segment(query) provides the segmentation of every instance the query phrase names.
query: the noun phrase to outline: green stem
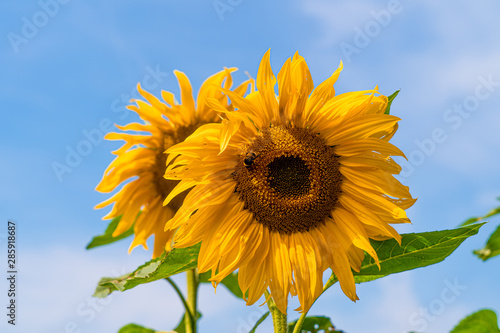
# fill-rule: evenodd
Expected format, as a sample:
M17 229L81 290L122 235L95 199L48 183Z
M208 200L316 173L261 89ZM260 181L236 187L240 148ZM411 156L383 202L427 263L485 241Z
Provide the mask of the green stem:
M332 274L327 282L324 287L322 294L334 284L338 281L338 279L332 272Z
M197 329L197 320L196 316L197 312L197 293L199 281L198 273L195 268L186 272L187 276L187 280L188 298L187 303L190 311L192 315L191 322L186 317L186 333L196 333Z
M275 333L288 333L287 314L282 313L278 308L267 290L265 292L265 296L267 299L267 303L270 311L272 315L274 330Z
M302 314L297 321L295 327L293 331L293 333L300 333L304 321L307 315L308 311L303 313ZM337 278L333 273L325 285L323 289L322 293L318 298L328 289L339 280ZM316 300L312 303L314 304Z
M185 309L186 315L185 319L186 321L186 327L192 328L193 324L193 318L192 313L188 304L182 293L175 283L174 282L174 281L169 278L165 278L171 285L177 293L183 304Z
M300 333L301 331L302 326L307 314L307 312L304 312L299 318L297 321L293 331L293 333Z

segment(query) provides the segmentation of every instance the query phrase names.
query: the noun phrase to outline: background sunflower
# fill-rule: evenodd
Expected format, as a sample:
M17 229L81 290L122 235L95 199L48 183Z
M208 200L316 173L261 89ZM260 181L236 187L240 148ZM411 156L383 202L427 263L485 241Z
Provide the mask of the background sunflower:
M129 252L138 245L142 245L147 250L147 240L151 235L155 235L153 254L154 258L171 249L171 245L175 230L164 230L164 224L172 217L182 204L186 191L164 206L164 201L178 182L165 179L163 176L167 167L166 162L167 158L166 149L177 143L181 142L200 126L210 122L218 122L219 116L205 104L208 98L214 98L229 107L227 99L218 89L222 87L229 89L232 85L231 73L236 69L226 69L208 78L201 86L195 102L190 82L184 73L177 71L175 73L179 83L181 94L181 103L176 102L173 93L162 91L163 102L138 86L138 91L145 100L135 100L136 105L127 106L131 110L136 112L143 121L142 123L132 123L125 126L117 126L118 129L132 133L109 133L104 138L110 140L125 140L124 146L112 153L118 156L107 168L101 181L96 189L101 192L111 192L131 178L136 178L125 184L116 194L94 207L100 209L113 203L113 210L103 218L112 219L119 218L119 222L112 234L113 237L118 237L133 227L134 239L130 245ZM235 94L242 95L246 92L250 80L238 86L235 90Z

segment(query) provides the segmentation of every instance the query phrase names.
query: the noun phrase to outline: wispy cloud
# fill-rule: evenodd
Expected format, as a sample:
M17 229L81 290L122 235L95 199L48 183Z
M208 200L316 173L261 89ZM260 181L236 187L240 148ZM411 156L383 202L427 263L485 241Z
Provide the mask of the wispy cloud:
M173 329L182 315L182 306L176 294L166 282L162 281L141 286L123 293L115 292L103 300L91 297L101 276L118 276L133 270L140 264L144 254L127 256L115 254L103 256L96 252L76 251L72 248L58 246L36 250L32 249L21 252L19 263L18 301L19 307L17 329L24 332L63 332L69 327L77 327L82 333L99 332L115 332L122 326L130 322L134 322L158 329Z

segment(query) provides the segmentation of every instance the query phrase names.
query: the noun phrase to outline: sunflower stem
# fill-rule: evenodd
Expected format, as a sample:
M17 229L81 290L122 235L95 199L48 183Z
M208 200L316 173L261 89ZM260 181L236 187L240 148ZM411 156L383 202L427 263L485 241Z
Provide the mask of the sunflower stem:
M323 293L328 289L339 280L338 279L332 272L332 274L325 285L323 290L322 293Z
M186 318L186 333L196 333L197 329L197 320L196 316L197 312L197 292L198 288L199 280L198 274L195 268L186 272L187 276L187 281L188 297L187 301L188 309L191 314L191 318Z
M192 313L188 304L185 298L180 290L177 286L174 281L169 278L166 278L167 282L169 282L176 292L181 300L184 306L186 315L185 320L186 332L188 332L188 330L192 328L194 319Z
M293 333L300 333L304 321L307 315L308 311L307 311L303 313L302 314L297 321L293 331ZM328 289L339 280L337 278L333 273L325 285L321 294L318 298ZM312 303L314 304L317 299Z
M304 312L299 318L297 321L293 331L293 333L300 333L301 331L302 326L307 314L307 312Z
M267 299L267 303L270 311L272 315L274 331L276 333L288 333L287 314L280 311L276 305L274 301L267 290L265 292L265 296Z

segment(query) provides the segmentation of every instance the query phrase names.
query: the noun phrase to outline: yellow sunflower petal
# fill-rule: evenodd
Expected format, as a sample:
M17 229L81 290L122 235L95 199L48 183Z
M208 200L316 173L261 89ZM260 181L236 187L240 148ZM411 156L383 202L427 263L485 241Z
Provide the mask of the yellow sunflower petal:
M377 254L369 242L367 233L357 219L356 216L341 208L336 208L332 213L334 223L338 226L342 233L344 234L351 240L352 244L370 254L379 268L380 270L380 266Z
M380 130L393 128L392 127L401 119L397 117L389 115L365 115L367 116L354 118L347 120L336 128L336 131L333 131L324 137L326 144L332 146L339 145L345 142L364 139L368 138L375 133L379 132Z
M335 151L338 155L343 156L353 156L362 155L368 153L376 152L382 155L382 157L395 156L401 156L407 158L402 151L393 145L388 142L381 139L375 138L368 138L366 139L346 142L341 145L335 147Z
M175 70L174 73L178 80L181 92L181 103L186 113L184 119L186 118L190 119L194 118L195 114L195 103L192 92L192 88L189 80L186 75L182 72Z
M271 68L270 61L270 50L268 50L263 57L258 71L256 84L265 105L266 110L262 110L268 114L268 118L273 119L279 118L278 111L278 107L275 94L274 89L276 83L276 79Z
M326 80L316 87L311 94L310 98L307 100L304 113L304 117L305 121L309 121L313 117L317 116L318 111L332 98L335 96L335 92L334 85L338 78L343 68L342 60L339 66L335 72Z

